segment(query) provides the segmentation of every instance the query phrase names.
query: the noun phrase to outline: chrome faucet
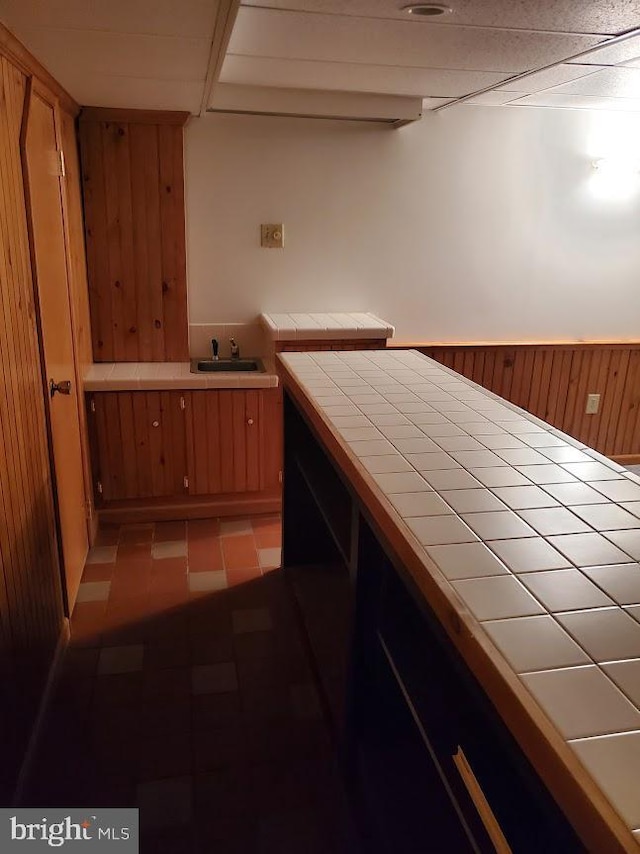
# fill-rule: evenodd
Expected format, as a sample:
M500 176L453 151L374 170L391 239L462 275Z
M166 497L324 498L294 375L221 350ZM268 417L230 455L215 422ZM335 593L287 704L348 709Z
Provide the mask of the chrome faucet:
M235 360L240 358L240 352L239 347L234 338L230 338L230 353L231 359Z
M212 355L213 361L218 361L218 353L219 347L218 340L214 338L211 341L212 351Z

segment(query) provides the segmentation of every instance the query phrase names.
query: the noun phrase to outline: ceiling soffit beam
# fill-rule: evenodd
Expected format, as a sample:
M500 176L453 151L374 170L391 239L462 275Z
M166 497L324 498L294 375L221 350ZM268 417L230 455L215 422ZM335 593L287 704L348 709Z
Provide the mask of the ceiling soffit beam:
M240 4L240 0L219 0L219 4L214 27L208 64L199 114L200 116L204 115L211 100L212 95L220 73Z
M438 112L466 102L478 96L497 89L501 89L541 72L549 70L585 57L597 52L603 48L622 43L640 35L640 27L635 27L585 50L540 67L516 74L506 79L475 91L466 95L453 99L434 108L430 112Z
M250 113L248 114L384 122L397 127L422 118L422 99L418 97L305 89L253 86L238 84L219 83L207 112Z

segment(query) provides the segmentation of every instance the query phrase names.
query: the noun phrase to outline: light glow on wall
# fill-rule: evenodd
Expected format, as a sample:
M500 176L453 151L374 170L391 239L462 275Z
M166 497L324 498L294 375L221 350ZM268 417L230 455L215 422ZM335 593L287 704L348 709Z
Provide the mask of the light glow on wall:
M589 180L589 188L593 196L604 201L624 201L636 196L640 191L640 114L618 113L600 111L593 113L592 124L588 139L588 154L591 158L591 174Z

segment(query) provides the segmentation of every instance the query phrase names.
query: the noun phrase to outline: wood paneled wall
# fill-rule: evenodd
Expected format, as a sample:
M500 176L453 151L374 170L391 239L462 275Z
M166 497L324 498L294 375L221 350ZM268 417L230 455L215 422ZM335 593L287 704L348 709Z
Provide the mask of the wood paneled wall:
M80 124L80 136L93 351L95 361L157 361L186 360L188 355L183 157L183 127L187 114L158 113L90 109L83 112Z
M63 607L56 544L52 487L45 418L44 397L31 271L20 143L28 74L1 55L0 60L0 285L0 451L0 729L2 736L2 755L0 775L0 803L9 800L63 623Z
M562 430L608 456L629 457L640 455L640 343L602 344L461 345L412 345L424 353ZM601 394L599 413L592 415L585 414L586 400L589 393Z

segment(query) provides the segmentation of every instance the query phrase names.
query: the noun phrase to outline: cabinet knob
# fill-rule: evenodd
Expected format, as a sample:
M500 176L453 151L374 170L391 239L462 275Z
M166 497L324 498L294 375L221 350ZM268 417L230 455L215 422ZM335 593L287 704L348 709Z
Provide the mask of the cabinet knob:
M248 426L252 426L254 423L254 419L250 418L247 421Z
M154 420L152 423L152 425L154 428L158 428L159 426L159 422L158 420Z

